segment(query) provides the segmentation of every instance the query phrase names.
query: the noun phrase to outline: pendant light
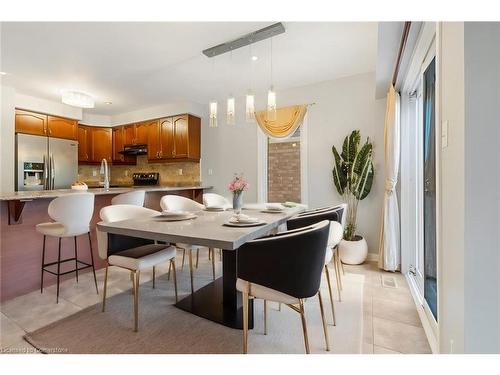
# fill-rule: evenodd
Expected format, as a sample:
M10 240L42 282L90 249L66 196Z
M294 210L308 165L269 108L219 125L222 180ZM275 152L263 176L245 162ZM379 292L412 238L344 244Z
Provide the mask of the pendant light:
M235 100L234 95L230 94L227 100L227 110L226 119L227 125L235 125ZM231 77L232 79L231 74L233 71L233 53L231 49L230 56L230 65L231 65L229 69L230 75L230 79Z
M268 121L276 121L276 94L274 90L273 81L273 42L272 44L273 39L271 37L270 42L270 47L271 45L270 52L270 67L271 85L268 91L267 106L267 117Z
M210 128L214 128L218 127L217 116L217 109L218 105L216 100L212 100L209 104L209 126ZM215 69L215 58L213 58L212 63L212 78L214 77Z
M209 105L210 114L209 117L209 127L214 128L215 128L218 126L217 121L217 101L211 101Z
M235 123L235 99L231 94L230 96L227 100L227 125L234 125Z
M255 97L252 90L253 82L253 70L254 68L253 63L257 60L256 56L253 56L252 51L252 43L249 47L250 57L250 87L247 93L246 98L246 107L245 114L246 114L245 118L247 123L251 123L255 121Z

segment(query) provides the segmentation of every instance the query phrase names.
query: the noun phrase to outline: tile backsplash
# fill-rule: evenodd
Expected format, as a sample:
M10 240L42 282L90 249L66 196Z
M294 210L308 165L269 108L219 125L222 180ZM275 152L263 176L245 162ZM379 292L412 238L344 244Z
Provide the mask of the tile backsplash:
M133 183L132 174L138 172L159 172L160 176L160 185L175 186L180 186L197 185L201 183L200 178L200 164L196 162L151 163L148 163L146 155L137 156L137 165L110 165L110 178L112 184L121 184L125 185ZM100 172L100 165L79 165L78 170L78 177L79 181L83 181L89 184L97 184L104 179Z

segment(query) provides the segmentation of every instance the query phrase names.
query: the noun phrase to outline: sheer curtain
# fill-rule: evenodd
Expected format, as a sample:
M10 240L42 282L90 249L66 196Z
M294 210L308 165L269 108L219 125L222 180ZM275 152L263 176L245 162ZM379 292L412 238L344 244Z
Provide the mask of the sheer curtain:
M400 155L400 97L391 84L387 97L387 101L384 136L385 154L385 188L379 250L379 267L387 271L395 271L399 269L400 263L400 222L396 188L398 180L398 175Z

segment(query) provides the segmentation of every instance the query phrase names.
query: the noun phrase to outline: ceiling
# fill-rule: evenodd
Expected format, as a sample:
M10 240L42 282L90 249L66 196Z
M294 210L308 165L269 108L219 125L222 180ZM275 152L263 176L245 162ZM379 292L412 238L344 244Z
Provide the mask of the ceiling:
M87 92L96 98L96 108L84 111L95 114L112 115L181 100L205 103L212 99L221 99L232 93L237 96L243 96L251 86L256 94L265 93L271 81L270 69L271 43L269 39L252 45L252 53L248 46L211 59L202 54L202 50L233 39L266 26L271 23L226 22L152 23L77 22L73 23L37 22L3 23L1 30L1 70L9 73L2 78L2 83L15 88L21 93L52 100L60 100L61 89L73 89ZM377 48L377 23L329 23L285 22L286 32L272 39L274 87L279 90L366 72L375 71ZM252 63L251 54L259 58ZM111 101L113 105L105 105L105 101Z

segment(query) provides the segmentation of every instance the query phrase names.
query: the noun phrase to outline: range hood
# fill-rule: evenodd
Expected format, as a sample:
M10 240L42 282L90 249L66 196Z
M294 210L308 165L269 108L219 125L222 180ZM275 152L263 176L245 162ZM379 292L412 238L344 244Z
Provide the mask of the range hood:
M121 154L126 155L146 155L147 153L147 145L145 144L138 144L136 145L125 145L123 150L118 152Z

